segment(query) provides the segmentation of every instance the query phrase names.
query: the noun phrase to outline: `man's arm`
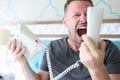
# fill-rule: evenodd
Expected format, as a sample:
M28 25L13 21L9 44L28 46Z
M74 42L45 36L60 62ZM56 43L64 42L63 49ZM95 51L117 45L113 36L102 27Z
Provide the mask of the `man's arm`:
M92 79L93 80L120 80L120 74L109 74L108 76L107 69L106 71L105 67L101 70L102 69L98 69L100 70L95 72L91 71L90 72Z
M108 73L105 67L102 68L104 69L99 69L99 71L93 72L94 71L89 71L91 75L92 79L93 80L120 80L120 74L108 74Z
M39 69L38 73L36 73L33 71L29 72L31 73L25 74L24 75L26 80L48 80L48 75L49 77L48 72L40 70ZM23 67L22 65L22 70L25 71L29 70L30 69L29 65L24 65Z
M92 80L112 80L108 74L108 73L104 65L104 64L100 66L99 69L91 70L89 70ZM114 80L114 79L113 78L113 80ZM118 80L118 79L117 78L117 80Z
M48 72L47 72L40 70L39 69L38 73L34 72L29 65L27 60L25 56L23 55L25 51L25 48L22 47L22 43L20 42L16 47L16 41L14 38L13 40L9 42L8 46L12 53L13 57L15 57L16 61L18 61L23 71L23 73L25 77L26 80L48 80Z
M111 74L109 75L111 80L120 80L120 74Z
M83 38L84 42L81 44L80 51L80 57L81 61L87 68L90 73L92 80L120 80L120 74L109 74L106 67L105 68L104 61L105 47L106 43L103 41L99 41L99 46L97 47L91 39L86 36L83 36Z

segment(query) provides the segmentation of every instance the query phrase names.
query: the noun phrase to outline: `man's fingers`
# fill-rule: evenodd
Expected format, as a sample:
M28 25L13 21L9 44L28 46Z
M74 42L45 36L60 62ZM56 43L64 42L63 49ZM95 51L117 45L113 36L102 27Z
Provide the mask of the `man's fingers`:
M17 53L17 57L23 56L24 52L25 52L25 48L22 48L19 53L18 55Z
M85 54L86 53L90 52L90 50L85 43L86 42L82 42L81 45L80 49L82 52L83 50Z
M105 41L101 40L99 42L99 49L103 51L105 51L105 47L106 45Z
M84 41L91 51L91 52L96 50L97 47L96 44L93 42L94 41L85 35L82 36L82 37Z
M21 51L22 47L22 43L20 42L19 42L14 52L15 54L13 55L16 55Z
M14 52L16 48L16 40L14 39L8 44L10 45L9 48L12 52Z

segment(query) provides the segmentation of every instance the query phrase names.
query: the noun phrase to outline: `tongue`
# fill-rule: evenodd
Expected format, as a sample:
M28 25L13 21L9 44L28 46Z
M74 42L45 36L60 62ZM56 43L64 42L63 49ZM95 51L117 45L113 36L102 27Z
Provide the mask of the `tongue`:
M88 30L84 29L78 29L77 32L79 36L83 36L81 35L86 34L86 31Z

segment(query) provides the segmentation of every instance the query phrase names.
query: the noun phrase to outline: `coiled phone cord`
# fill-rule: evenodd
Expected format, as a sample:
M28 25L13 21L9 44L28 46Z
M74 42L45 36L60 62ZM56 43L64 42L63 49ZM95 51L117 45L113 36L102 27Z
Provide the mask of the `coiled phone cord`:
M46 53L47 63L49 71L50 79L51 80L53 80L53 74L51 64L49 52L49 49L47 48L45 49Z
M74 69L78 67L79 65L80 60L78 61L77 62L73 64L62 72L57 76L51 80L58 80L64 76L69 72Z
M48 67L50 76L50 80L58 80L64 76L69 72L74 69L78 67L79 65L80 60L77 61L66 69L57 76L55 77L53 77L53 74L51 64L49 52L49 49L47 47L46 51L46 55Z

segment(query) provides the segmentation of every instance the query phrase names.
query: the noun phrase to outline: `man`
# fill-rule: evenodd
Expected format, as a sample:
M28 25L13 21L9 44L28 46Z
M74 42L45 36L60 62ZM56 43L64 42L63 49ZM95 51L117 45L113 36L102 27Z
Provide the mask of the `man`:
M93 6L92 1L90 0L67 0L64 10L65 14L63 20L63 24L67 27L69 32L69 36L66 38L61 39L51 42L49 46L50 57L53 74L54 78L56 76L63 71L68 67L73 64L77 61L80 60L79 67L74 69L70 72L61 78L59 79L62 80L120 80L120 53L117 47L107 40L100 40L98 46L96 46L94 42L88 37L85 35L87 28L87 18L86 20L87 13L87 9L89 6ZM16 48L15 44L16 42L14 38L14 40L10 42L9 47L18 62L20 63L23 70L25 74L26 80L49 80L49 72L47 63L46 56L44 56L40 69L38 72L39 73L35 73L34 71L32 71L26 59L23 54L25 50L25 48L20 47L22 46L21 42Z

